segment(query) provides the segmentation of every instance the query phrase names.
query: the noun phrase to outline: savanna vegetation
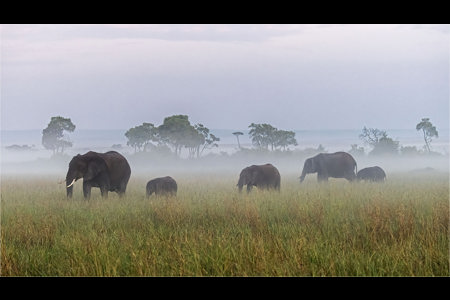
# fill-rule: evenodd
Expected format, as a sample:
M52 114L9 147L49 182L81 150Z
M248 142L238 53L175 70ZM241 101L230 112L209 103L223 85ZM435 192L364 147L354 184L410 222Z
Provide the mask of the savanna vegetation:
M238 174L228 172L203 174L182 172L172 174L179 184L177 198L154 197L145 200L145 183L153 176L132 175L125 199L111 192L108 199L101 199L99 189L93 189L91 201L82 199L81 184L75 186L73 200L66 199L64 186L56 184L59 178L53 176L43 177L2 176L1 225L1 276L449 276L449 182L448 173L428 171L412 173L401 172L387 175L389 179L385 184L363 183L350 183L342 179L330 179L329 184L319 185L314 176L308 177L301 186L298 182L298 174L282 173L281 192L259 191L255 188L250 194L237 192L236 183Z
M182 149L188 149L188 159L199 158L203 154L204 150L219 147L220 138L212 133L209 128L200 123L192 125L187 115L173 115L163 119L162 125L156 126L152 123L147 122L129 129L124 134L127 139L127 145L134 148L134 153L147 152L158 155L162 153L169 155L174 154L175 157L181 157ZM422 155L441 155L441 153L431 151L432 138L439 137L436 127L431 123L430 118L423 118L416 126L416 131L421 131L425 144L422 151L415 146L401 146L399 141L389 137L387 131L364 126L359 137L365 145L370 146L368 150L357 144L349 145L351 149L344 149L353 155L360 156L367 154L372 156L399 155L415 156ZM253 148L242 148L239 141L239 135L245 135L239 131L232 133L237 137L238 152L245 151L254 151L291 152L290 146L298 146L295 131L281 130L267 123L258 124L250 123L248 134L251 140ZM65 149L73 145L69 137L65 136L64 132L73 132L76 127L69 118L58 116L52 118L47 127L42 132L42 144L44 148L53 151L53 156L60 156ZM17 150L30 150L29 145L9 145L6 149ZM320 144L317 149L318 152L328 152ZM112 149L120 149L122 145L116 144L111 146Z
M326 184L318 184L315 175L309 175L301 185L298 180L304 160L320 152L327 152L323 147L289 150L289 146L298 145L294 132L278 129L268 124L249 124L253 148L243 148L239 143L240 132L234 132L239 150L231 155L226 153L201 155L203 150L216 146L219 139L200 123L192 125L184 114L165 118L160 126L144 123L127 131L125 135L136 152L127 156L133 170L125 198L120 198L112 191L107 199L101 198L99 190L94 187L90 201L83 200L82 184L75 184L72 200L67 199L65 186L58 183L64 175L71 157L62 153L71 143L62 132L76 129L69 119L55 116L43 132L43 144L55 154L51 159L14 165L14 172L1 174L1 276L449 276L449 184L448 157L431 151L431 138L437 137L437 130L426 117L415 128L424 136L425 146L423 152L414 147L402 147L384 131L365 127L360 137L373 150L366 154L363 147L352 145L349 153L355 156L359 170L366 166L381 165L387 172L387 181L383 183L348 182L344 179L332 179ZM238 193L236 185L241 169L253 163L273 163L281 172L281 192L261 191L256 188L250 193ZM144 197L147 180L169 174L177 180L178 190L177 197ZM180 158L180 151L185 148L189 151L188 159Z

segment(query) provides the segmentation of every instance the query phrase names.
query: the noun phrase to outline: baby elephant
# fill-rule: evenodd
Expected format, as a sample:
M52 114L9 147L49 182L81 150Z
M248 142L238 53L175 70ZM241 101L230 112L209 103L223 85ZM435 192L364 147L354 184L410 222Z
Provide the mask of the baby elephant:
M378 166L373 166L375 167L368 167L360 170L357 174L357 180L359 181L363 180L377 182L384 182L386 177L386 175L383 169Z
M161 195L176 196L177 190L177 184L175 180L171 177L169 176L165 176L167 177L162 177L153 179L149 181L148 182L146 186L146 193L147 199L153 192L157 195Z

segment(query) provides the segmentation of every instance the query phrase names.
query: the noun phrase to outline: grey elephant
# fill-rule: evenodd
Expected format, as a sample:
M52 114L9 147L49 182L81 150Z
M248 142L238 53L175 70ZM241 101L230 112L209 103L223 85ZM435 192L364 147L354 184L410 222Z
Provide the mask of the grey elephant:
M378 166L372 166L374 167L369 167L361 169L357 174L357 180L360 181L362 180L376 182L384 182L386 178L386 174L382 168Z
M239 179L237 184L239 192L242 192L243 185L247 185L247 192L250 192L254 185L260 189L271 189L280 190L280 183L281 179L280 174L277 168L272 165L273 164L268 163L263 165L252 165L243 169L240 174Z
M164 176L166 177L161 177L153 179L149 181L148 182L146 186L146 194L147 198L151 196L154 192L156 196L157 195L176 196L177 192L177 184L175 180L171 177L169 176Z
M306 159L304 165L300 178L300 184L305 179L306 174L317 173L317 178L319 182L327 182L329 177L338 178L344 178L350 181L352 181L356 179L357 164L354 158L349 154L345 152L336 152L334 153L320 153L313 157Z
M104 153L99 153L92 151L90 151L82 155L79 154L73 157L69 164L68 171L66 177L66 187L67 197L71 199L73 192L73 185L78 179L83 178L83 194L85 199L89 199L91 194L91 188L96 187L100 188L101 194L106 199L108 195L108 191L116 192L122 197L125 193L126 189L131 173L131 169L126 158L116 151L111 151Z

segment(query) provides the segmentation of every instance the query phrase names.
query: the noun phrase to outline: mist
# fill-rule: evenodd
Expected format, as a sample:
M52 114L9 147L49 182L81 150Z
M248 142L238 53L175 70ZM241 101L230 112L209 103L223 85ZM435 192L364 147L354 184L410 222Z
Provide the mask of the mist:
M75 155L93 151L102 152L113 150L120 152L129 160L133 176L153 177L173 174L229 173L237 176L244 167L254 164L272 163L280 170L283 179L299 177L305 159L321 152L349 151L354 143L365 148L365 155L355 157L359 168L378 165L388 173L429 171L449 173L449 24L420 25L360 24L343 25L319 24L174 24L10 25L0 26L2 43L1 156L1 175L27 175L64 177L70 160ZM126 145L125 131L144 122L160 124L165 117L177 114L188 115L193 124L202 123L221 139L219 147L207 150L198 158L187 158L186 148L178 158L170 153L137 153ZM441 134L432 143L435 155L426 155L381 157L369 155L370 148L358 138L358 133L364 126L386 130L402 146L414 146L421 150L424 142L414 126L424 117L429 117ZM254 149L247 132L250 123L268 123L280 129L295 130L299 145L286 151L259 152ZM71 119L78 129L67 137L74 144L61 155L54 156L41 145L42 131L54 115ZM240 139L244 150L238 149L233 131L246 132Z
M62 154L52 155L52 152L37 146L24 150L16 150L6 149L2 146L1 155L2 159L1 168L1 176L34 176L46 178L54 178L55 183L65 178L70 160L77 154L83 154L90 151L104 152L114 150L125 156L131 167L131 179L138 178L150 179L167 175L175 177L180 176L195 176L199 179L206 179L212 176L234 176L237 183L240 171L247 166L270 163L277 167L283 180L298 181L305 160L319 153L331 153L339 151L349 152L350 146L344 147L328 147L325 139L320 145L325 149L319 149L319 145L309 147L301 145L286 151L258 151L243 139L242 149L237 149L236 145L220 146L211 150L207 150L198 158L187 158L187 149L183 150L180 157L176 156L173 152L139 152L135 153L133 148L124 145L119 149L106 145L89 147L69 148ZM390 155L371 155L366 153L361 155L352 154L357 163L357 170L372 166L381 166L387 174L387 181L392 175L419 176L428 176L432 174L440 174L448 177L449 169L449 156L445 154L437 152L433 154L409 155L404 154ZM308 174L305 182L316 181L317 174ZM330 178L330 180L346 181L344 179L338 179Z

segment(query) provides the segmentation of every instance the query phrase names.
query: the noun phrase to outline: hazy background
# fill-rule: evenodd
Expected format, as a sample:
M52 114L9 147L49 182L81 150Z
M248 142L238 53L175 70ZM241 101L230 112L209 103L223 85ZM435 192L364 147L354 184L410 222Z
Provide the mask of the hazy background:
M176 114L187 114L192 124L201 123L211 129L247 129L250 123L268 123L282 130L349 129L361 129L365 126L382 129L414 129L421 118L428 116L437 129L449 129L449 25L407 25L403 24L331 25L296 24L266 25L239 24L189 25L128 25L124 24L104 25L1 25L1 130L44 129L52 116L60 115L71 119L78 129L127 129L148 122L160 125L165 117Z

